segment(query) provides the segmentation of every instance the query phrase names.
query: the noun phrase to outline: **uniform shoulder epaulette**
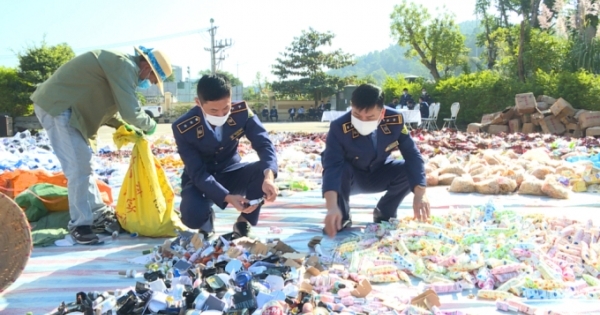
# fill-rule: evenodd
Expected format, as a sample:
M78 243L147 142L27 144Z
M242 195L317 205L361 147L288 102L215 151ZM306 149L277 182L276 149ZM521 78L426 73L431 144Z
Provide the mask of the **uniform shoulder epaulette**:
M193 116L189 118L188 118L177 124L177 128L180 133L182 134L192 129L199 124L201 120L200 116Z
M350 132L351 132L352 138L354 139L358 137L359 135L358 131L355 128L352 124L351 122L347 122L343 124L342 125L342 129L345 135L346 134Z
M240 102L232 104L231 110L231 114L234 114L243 112L247 111L249 119L250 118L254 116L254 115L253 111L248 107L246 102L245 101L241 101L243 102Z
M383 123L389 125L403 124L403 118L401 114L396 114L398 115L385 116L383 119Z
M344 133L346 133L350 132L355 129L351 122L347 122L343 124L342 125L342 129Z

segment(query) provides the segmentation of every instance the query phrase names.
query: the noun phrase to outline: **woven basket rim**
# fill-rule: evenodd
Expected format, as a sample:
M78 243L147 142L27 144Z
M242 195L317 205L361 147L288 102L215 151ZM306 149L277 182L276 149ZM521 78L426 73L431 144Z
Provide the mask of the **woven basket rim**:
M32 238L29 224L23 210L9 197L0 192L0 216L3 220L0 220L0 253L9 253L0 259L0 292L2 292L15 282L22 273L31 255L32 249Z

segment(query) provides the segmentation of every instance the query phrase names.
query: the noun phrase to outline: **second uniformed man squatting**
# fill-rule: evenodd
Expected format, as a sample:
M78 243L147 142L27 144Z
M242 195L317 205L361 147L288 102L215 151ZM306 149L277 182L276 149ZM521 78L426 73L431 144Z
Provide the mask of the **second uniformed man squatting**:
M331 123L322 159L323 163L323 184L322 189L326 202L327 212L324 231L332 238L341 230L352 225L349 206L349 198L351 194L387 192L379 201L373 212L373 222L379 223L396 217L399 205L410 192L414 192L413 207L415 219L428 219L430 208L425 192L426 181L423 158L403 122L403 117L400 112L384 105L384 95L381 89L373 85L363 84L354 91L351 98L351 110ZM394 160L390 158L391 151L397 148L401 151L404 160Z
M173 123L172 128L180 156L184 164L184 170L181 180L182 189L180 210L183 223L192 229L199 229L207 238L214 234L214 221L215 215L212 209L213 203L222 209L229 204L241 212L232 230L240 236L247 236L251 227L257 224L262 203L253 203L252 201L262 199L271 202L275 200L278 192L274 182L278 170L275 149L264 127L245 102L231 103L231 84L225 76L218 75L205 75L198 81L197 90L196 106ZM261 160L253 163L242 163L238 150L239 138L247 137Z

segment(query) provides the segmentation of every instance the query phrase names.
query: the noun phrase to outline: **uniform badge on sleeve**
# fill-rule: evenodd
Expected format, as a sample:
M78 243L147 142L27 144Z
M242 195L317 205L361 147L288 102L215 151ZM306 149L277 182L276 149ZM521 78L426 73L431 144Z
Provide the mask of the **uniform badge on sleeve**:
M388 152L399 146L399 142L397 141L396 141L392 143L386 147L385 152Z
M231 117L230 116L227 120L227 124L230 126L235 126L236 124L235 120Z
M387 135L387 134L391 134L391 132L388 126L384 124L382 124L381 126L380 124L383 133Z
M407 135L409 134L409 132L406 125L404 125L402 130L401 133Z
M240 129L233 133L230 137L231 140L236 140L242 137L244 133L244 129L242 128L240 128Z
M203 126L199 126L197 129L197 138L199 139L203 137L204 135L204 130Z
M354 127L351 122L347 122L342 125L343 132L346 133L350 132L350 131L354 130Z

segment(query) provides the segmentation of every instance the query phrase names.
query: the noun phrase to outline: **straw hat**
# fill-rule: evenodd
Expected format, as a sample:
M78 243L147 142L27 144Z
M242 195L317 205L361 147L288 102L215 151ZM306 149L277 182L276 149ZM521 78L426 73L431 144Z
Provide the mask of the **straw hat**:
M154 50L151 48L146 48L142 46L134 47L134 48L138 54L144 57L149 64L156 76L158 80L157 85L162 95L164 96L163 83L172 73L172 67L169 58L160 50Z
M2 259L0 259L0 293L10 286L20 276L26 265L31 254L32 248L32 239L29 224L23 210L10 198L4 194L0 193L0 228L0 253L2 253Z

